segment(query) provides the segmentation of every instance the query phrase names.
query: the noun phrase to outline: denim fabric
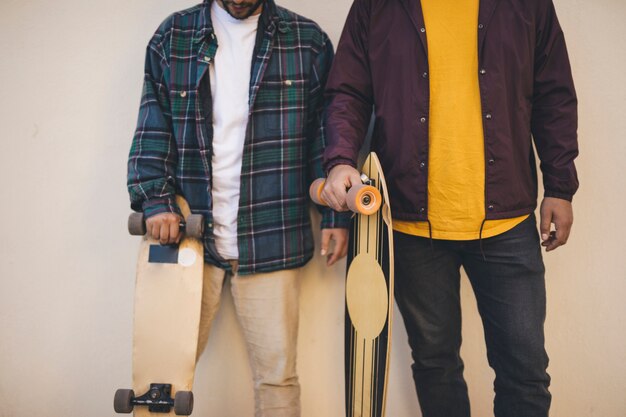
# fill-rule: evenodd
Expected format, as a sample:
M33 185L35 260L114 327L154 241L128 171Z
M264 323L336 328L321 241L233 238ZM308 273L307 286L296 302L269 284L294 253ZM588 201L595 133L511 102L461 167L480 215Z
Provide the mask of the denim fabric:
M395 232L395 296L407 329L414 363L412 369L421 409L424 417L469 417L470 409L467 388L463 375L464 364L460 356L461 338L460 267L464 268L472 285L483 324L489 364L496 373L494 411L496 417L543 417L548 415L551 398L548 388L551 379L546 371L549 360L544 348L544 325L546 310L544 267L535 216L530 217L506 233L481 241L463 241L430 240Z

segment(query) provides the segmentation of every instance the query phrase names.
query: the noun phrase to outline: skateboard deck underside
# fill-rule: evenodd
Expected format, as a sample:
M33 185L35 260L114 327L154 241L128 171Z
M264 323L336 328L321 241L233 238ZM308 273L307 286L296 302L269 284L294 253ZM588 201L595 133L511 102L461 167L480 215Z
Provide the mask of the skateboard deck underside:
M377 213L369 216L355 215L351 226L347 265L348 269L346 284L345 370L346 388L346 417L380 417L384 415L387 375L391 335L391 318L393 303L393 244L390 212L386 187L378 159L374 154L370 154L365 163L362 172L370 178L383 195L383 205Z
M149 262L150 252L153 245L153 258L157 249L163 249L158 242L146 237L141 244L137 269L134 314L133 361L133 389L137 397L148 391L151 383L172 384L172 398L179 391L191 391L194 377L201 305L203 276L203 247L199 240L185 237L177 248L168 248L174 259ZM170 414L158 413L150 413L147 407L135 407L134 415L139 417L175 415L172 407ZM184 206L183 214L189 210Z

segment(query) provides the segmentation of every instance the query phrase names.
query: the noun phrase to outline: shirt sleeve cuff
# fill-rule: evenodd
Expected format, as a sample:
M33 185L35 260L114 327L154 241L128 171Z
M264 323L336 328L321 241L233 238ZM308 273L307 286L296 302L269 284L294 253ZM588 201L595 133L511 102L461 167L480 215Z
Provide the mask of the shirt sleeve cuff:
M173 213L182 216L180 209L176 203L174 196L170 197L158 198L148 200L143 203L142 208L145 218L148 218L158 214L165 213Z
M338 212L326 207L322 209L322 214L321 229L345 228L345 229L349 228L351 219L353 214L352 212Z

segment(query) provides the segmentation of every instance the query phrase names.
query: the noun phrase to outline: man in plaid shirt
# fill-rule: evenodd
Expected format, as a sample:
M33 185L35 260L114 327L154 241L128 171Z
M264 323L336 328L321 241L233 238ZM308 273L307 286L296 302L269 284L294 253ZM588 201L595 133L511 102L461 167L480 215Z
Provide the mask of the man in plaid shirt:
M198 355L205 349L212 320L218 309L223 282L229 277L237 313L247 342L253 369L257 417L294 417L300 415L299 385L295 367L298 314L298 270L312 258L314 245L309 214L308 186L315 178L323 176L322 157L325 141L323 123L323 92L333 55L332 46L327 36L314 22L275 5L274 0L209 0L192 8L173 14L159 28L148 45L143 92L138 122L128 161L128 185L132 208L145 213L148 233L165 244L179 242L180 211L175 202L175 194L184 195L193 212L203 214L206 220L204 285ZM322 207L322 255L326 255L332 240L335 244L327 262L330 266L346 254L349 216Z

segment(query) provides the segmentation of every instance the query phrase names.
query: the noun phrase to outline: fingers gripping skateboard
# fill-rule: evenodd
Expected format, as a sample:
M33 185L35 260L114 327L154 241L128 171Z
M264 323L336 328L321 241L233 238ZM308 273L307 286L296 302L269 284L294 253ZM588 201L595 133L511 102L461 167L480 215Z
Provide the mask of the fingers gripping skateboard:
M197 214L190 214L185 221L180 221L179 227L189 236L196 238L202 238L204 231L204 219L203 215ZM130 213L128 220L128 230L131 235L136 236L142 236L147 233L144 213Z
M347 196L346 203L351 211L364 215L371 215L377 212L380 208L382 204L382 197L380 191L372 185L364 184L353 185L347 192ZM311 185L309 191L310 197L315 204L328 206L321 196L325 183L325 178L317 178Z

